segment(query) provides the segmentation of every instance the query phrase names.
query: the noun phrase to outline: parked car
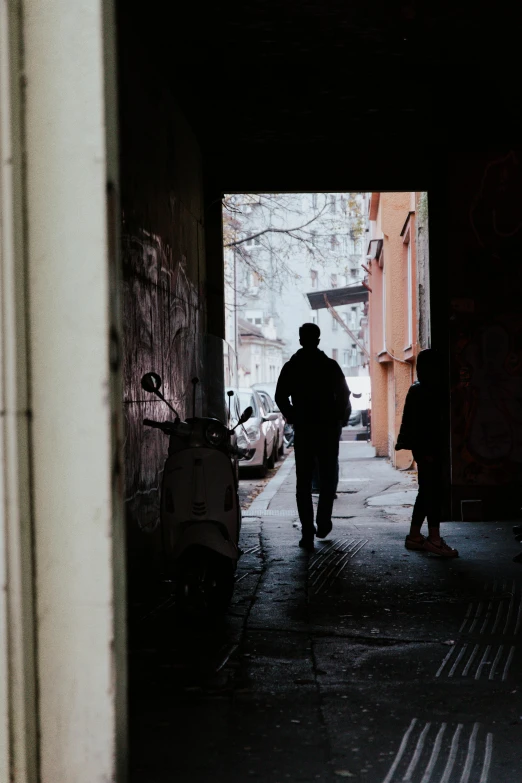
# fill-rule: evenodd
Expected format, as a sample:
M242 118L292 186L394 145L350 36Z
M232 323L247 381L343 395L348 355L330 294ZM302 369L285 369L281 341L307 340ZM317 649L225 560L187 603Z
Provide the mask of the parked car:
M293 447L294 443L295 434L293 426L289 422L285 422L284 433L284 443L286 447Z
M231 450L231 457L237 482L239 479L239 460L240 452L247 451L250 447L250 443L245 429L241 425L237 428L235 428L241 414L239 410L239 399L236 390L229 389L225 396L225 402L227 427L231 432L230 438ZM241 447L238 441L238 432L241 432Z
M276 422L278 431L277 434L277 443L276 454L279 456L283 456L285 452L285 419L274 400L275 388L275 384L263 384L259 383L252 386L258 393L268 409L270 413L276 413L278 417Z
M371 380L369 376L354 376L352 377L346 376L346 380L351 391L350 399L352 410L349 421L349 426L369 427L371 405Z
M278 429L277 425L278 415L268 410L258 392L254 389L239 388L241 389L233 389L232 410L234 410L233 425L237 422L241 413L246 407L251 406L253 411L250 419L241 427L237 428L237 446L245 452L239 461L239 468L258 468L261 475L265 475L268 468L274 467L277 454L277 437Z
M349 426L363 426L362 421L362 410L353 410L353 408L349 418L349 423L348 421Z

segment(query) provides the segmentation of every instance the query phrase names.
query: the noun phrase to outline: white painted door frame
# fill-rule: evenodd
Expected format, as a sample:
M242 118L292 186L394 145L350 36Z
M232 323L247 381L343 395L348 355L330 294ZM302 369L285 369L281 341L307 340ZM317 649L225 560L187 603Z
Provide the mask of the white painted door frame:
M126 739L125 668L125 598L121 376L118 238L119 223L116 114L115 27L112 0L3 0L0 12L0 400L2 413L0 425L0 580L7 589L0 592L0 779L21 783L98 783L125 778Z
M26 258L24 236L23 127L21 78L23 70L20 58L21 22L16 4L2 2L0 6L0 356L0 461L0 717L0 780L33 783L38 777L36 666L33 537L29 448L30 436Z

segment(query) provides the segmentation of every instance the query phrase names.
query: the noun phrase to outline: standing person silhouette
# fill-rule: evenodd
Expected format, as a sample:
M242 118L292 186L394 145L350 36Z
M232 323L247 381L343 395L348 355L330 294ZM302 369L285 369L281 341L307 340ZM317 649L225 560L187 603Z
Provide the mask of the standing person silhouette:
M409 388L404 407L401 426L396 445L395 450L407 449L412 451L418 470L418 494L414 505L409 533L406 537L405 545L408 550L426 551L440 556L450 558L458 556L458 551L447 544L440 535L441 507L440 497L442 481L443 459L441 435L442 430L440 372L439 357L434 349L425 349L418 353L416 367L418 380ZM420 532L426 517L428 525L428 536L426 537Z
M306 323L299 328L300 348L283 367L278 380L275 397L276 403L288 422L293 423L295 434L294 446L296 465L296 499L303 535L298 545L308 551L314 551L314 534L321 538L327 537L332 528L331 516L337 481L337 465L340 431L345 426L350 394L344 375L338 363L319 350L320 330L316 324ZM316 459L319 472L320 490L315 531L312 497L312 476Z

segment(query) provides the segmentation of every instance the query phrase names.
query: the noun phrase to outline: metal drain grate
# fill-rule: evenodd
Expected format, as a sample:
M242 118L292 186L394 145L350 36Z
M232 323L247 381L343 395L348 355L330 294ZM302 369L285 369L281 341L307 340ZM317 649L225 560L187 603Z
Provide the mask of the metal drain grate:
M351 559L368 543L368 539L345 538L340 540L333 540L313 556L309 563L309 587L314 594L327 591L341 575Z
M470 603L459 631L466 638L449 650L436 673L436 677L463 677L472 676L477 680L483 676L491 680L507 680L512 662L516 652L515 642L522 628L522 589L517 582L504 580L486 584L484 589L485 597L482 601Z
M444 783L455 781L462 783L488 783L493 751L493 735L477 723L471 725L428 722L424 724L415 717L405 732L394 760L382 783L393 783L403 781L430 783L435 780Z

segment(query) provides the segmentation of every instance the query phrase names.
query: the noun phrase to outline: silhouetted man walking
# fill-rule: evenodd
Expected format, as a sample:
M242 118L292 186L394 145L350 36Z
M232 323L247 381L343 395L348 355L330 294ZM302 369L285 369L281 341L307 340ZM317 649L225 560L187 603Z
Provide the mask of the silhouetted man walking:
M287 421L294 425L295 435L294 445L296 464L296 491L297 505L302 528L300 546L311 552L314 547L314 533L320 538L326 537L332 529L331 515L337 480L336 470L339 446L340 429L345 426L350 394L345 378L339 365L318 348L320 337L320 329L316 324L308 323L301 326L299 332L301 348L283 367L280 374L275 395L276 402ZM316 459L319 468L320 491L315 532L312 496L312 476Z

